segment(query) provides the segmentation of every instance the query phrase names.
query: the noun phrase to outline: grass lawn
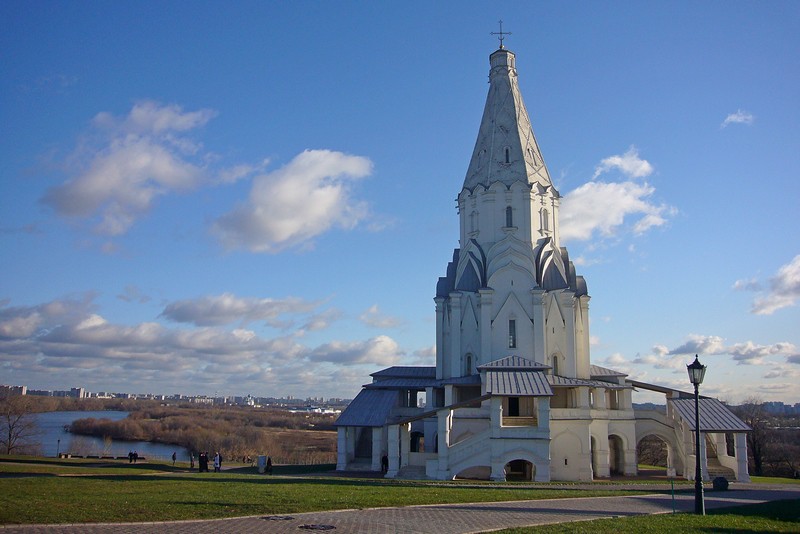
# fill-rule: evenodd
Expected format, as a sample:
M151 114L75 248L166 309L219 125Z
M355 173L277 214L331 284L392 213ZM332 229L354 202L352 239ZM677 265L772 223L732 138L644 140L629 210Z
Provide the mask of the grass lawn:
M594 490L564 489L533 489L520 484L489 485L485 483L458 482L404 481L303 476L299 477L279 476L289 468L276 469L276 476L234 472L208 473L184 472L167 464L147 464L107 463L110 468L96 462L30 458L22 460L3 457L0 461L0 490L4 503L0 510L0 524L52 523L127 522L215 518L267 514L284 514L323 510L445 503L484 502L548 498L632 495L644 492L620 490L605 486Z
M595 520L533 527L501 530L498 534L567 533L606 534L631 533L637 534L670 532L691 533L721 532L738 533L772 532L789 533L800 533L800 500L788 500L709 511L707 516L700 516L682 513Z

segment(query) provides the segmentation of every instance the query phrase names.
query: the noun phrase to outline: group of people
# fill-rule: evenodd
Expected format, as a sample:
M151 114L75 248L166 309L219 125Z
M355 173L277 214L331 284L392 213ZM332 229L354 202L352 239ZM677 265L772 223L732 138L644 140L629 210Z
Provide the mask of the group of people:
M203 451L198 455L199 472L209 472L209 454L207 451ZM222 458L219 452L216 452L212 460L213 464L214 472L220 472L222 463ZM191 460L191 467L194 468L194 460L192 455Z
M136 463L139 458L138 452L136 451L129 451L128 457L129 459L129 463Z

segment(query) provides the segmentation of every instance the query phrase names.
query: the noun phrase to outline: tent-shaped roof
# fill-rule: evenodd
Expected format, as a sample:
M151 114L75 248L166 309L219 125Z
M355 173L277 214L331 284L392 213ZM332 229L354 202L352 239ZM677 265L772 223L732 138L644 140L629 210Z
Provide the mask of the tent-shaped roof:
M625 373L624 373L596 365L590 365L590 376L593 378L599 378L620 377L629 376Z
M547 381L547 375L539 371L488 371L486 374L486 393L494 395L511 396L549 396L554 394Z
M626 386L599 380L589 380L552 375L547 375L547 378L550 385L554 387L571 387L586 386L594 388L601 387L607 389L630 389L630 386Z
M551 368L551 367L517 355L512 355L481 365L476 368L479 370L491 370L495 371L500 370L546 370Z
M744 432L752 430L749 426L736 416L723 404L719 400L711 398L701 398L699 401L700 431L723 432ZM694 399L667 399L674 409L687 424L691 431L695 431L695 412Z
M348 426L381 427L386 423L391 410L399 400L397 391L386 389L363 389L353 400L335 422L335 426Z
M436 378L436 368L432 366L391 366L393 367L386 368L369 375L375 378Z

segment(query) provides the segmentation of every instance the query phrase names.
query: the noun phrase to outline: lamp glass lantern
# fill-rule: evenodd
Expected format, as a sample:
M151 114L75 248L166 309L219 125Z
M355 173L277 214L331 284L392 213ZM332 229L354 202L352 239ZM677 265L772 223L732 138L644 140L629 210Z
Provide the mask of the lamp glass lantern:
M690 382L696 387L700 385L703 381L706 370L706 366L701 364L698 359L697 354L693 363L687 366L687 370L689 375Z

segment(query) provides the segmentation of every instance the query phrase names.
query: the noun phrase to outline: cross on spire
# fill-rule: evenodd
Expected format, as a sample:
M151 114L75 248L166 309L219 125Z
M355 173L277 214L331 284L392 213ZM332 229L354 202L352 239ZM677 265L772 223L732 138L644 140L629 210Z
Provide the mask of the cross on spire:
M500 31L498 32L490 32L490 35L498 35L499 43L500 41L499 49L504 49L503 41L504 41L505 36L510 35L511 35L511 32L503 32L502 27L503 21L499 19L499 23Z

